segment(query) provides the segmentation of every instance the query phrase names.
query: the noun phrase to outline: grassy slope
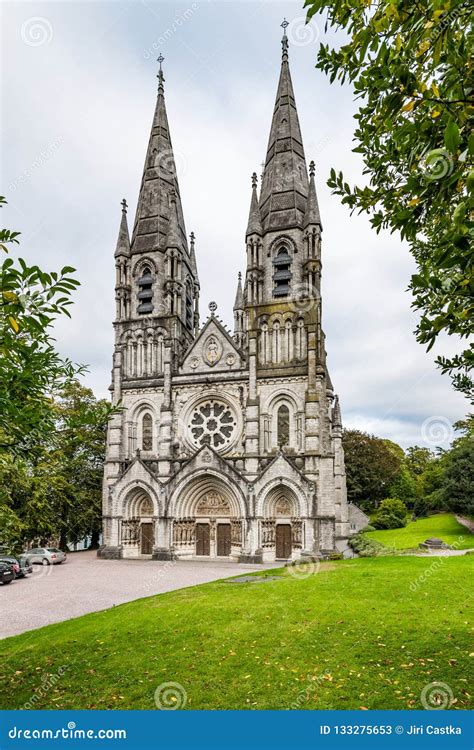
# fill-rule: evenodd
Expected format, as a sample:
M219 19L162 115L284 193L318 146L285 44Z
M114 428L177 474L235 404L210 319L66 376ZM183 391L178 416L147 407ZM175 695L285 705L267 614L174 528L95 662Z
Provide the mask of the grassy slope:
M420 693L424 686L436 680L449 684L457 701L454 707L467 708L470 659L467 633L469 582L474 561L472 556L439 560L395 557L341 561L303 581L285 574L278 580L257 584L212 583L141 600L0 641L0 707L20 709L47 675L55 674L63 664L69 669L34 706L38 708L131 708L154 709L153 692L162 682L181 682L188 694L187 709L257 709L314 708L421 708Z
M369 532L368 536L388 546L398 549L405 549L416 548L422 542L431 537L438 537L456 549L463 549L474 548L474 536L465 526L460 525L453 514L440 514L411 522L404 528L391 530Z

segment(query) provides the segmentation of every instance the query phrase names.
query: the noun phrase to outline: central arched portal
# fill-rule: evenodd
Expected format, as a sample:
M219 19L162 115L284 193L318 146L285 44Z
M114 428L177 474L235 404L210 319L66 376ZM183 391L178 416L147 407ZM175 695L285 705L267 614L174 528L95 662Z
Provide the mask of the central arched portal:
M178 556L194 556L208 558L220 558L240 556L242 548L243 526L243 507L236 488L229 483L212 474L205 474L192 479L180 492L176 504L175 519L173 523L173 546Z

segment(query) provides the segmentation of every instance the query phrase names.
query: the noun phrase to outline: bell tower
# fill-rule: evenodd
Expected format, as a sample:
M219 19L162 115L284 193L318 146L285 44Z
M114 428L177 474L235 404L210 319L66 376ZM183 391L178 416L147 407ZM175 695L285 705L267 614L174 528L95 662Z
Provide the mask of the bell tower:
M193 232L188 246L176 166L165 102L162 64L164 59L161 54L158 59L159 64L157 97L145 161L131 240L128 231L126 201L122 202L122 215L115 258L116 264L116 361L120 361L120 377L124 382L163 377L166 356L172 369L176 369L180 358L194 339L199 326L199 282L195 251L195 238Z

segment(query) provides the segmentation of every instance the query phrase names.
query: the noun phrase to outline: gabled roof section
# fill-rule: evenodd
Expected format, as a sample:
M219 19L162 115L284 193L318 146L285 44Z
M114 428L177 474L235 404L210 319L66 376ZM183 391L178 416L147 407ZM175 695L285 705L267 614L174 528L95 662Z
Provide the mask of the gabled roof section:
M174 155L164 97L164 79L161 67L162 56L160 63L158 93L139 194L131 247L132 254L150 251L159 247L166 247L171 213L175 209L177 216L177 223L180 246L188 252L186 233ZM176 199L176 210L172 205L171 197L174 191Z
M308 196L308 176L302 138L296 106L288 60L288 39L285 31L282 41L282 63L268 145L259 203L264 231L302 225Z
M241 369L245 360L243 352L238 348L234 340L222 323L215 315L211 315L186 353L183 363L180 369L180 373L188 372L193 373L208 373L214 371L231 371Z

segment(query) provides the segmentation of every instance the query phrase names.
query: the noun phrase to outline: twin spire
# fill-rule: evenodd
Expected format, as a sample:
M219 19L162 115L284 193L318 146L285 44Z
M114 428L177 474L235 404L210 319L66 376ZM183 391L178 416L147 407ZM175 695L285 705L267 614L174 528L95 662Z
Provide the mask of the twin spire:
M177 169L171 139L164 97L164 77L162 67L164 57L160 54L158 61L159 65L157 98L140 189L136 215L131 244L131 253L151 252L159 247L167 247L169 234L174 245L188 252L187 238L178 182Z
M282 41L282 57L281 68L262 179L260 195L258 200L256 188L256 174L252 175L252 194L247 234L297 227L305 227L312 223L321 224L314 180L314 161L310 165L310 176L309 180L300 126L297 112L288 59L288 38L286 32L289 23L284 19L282 26L284 30Z

